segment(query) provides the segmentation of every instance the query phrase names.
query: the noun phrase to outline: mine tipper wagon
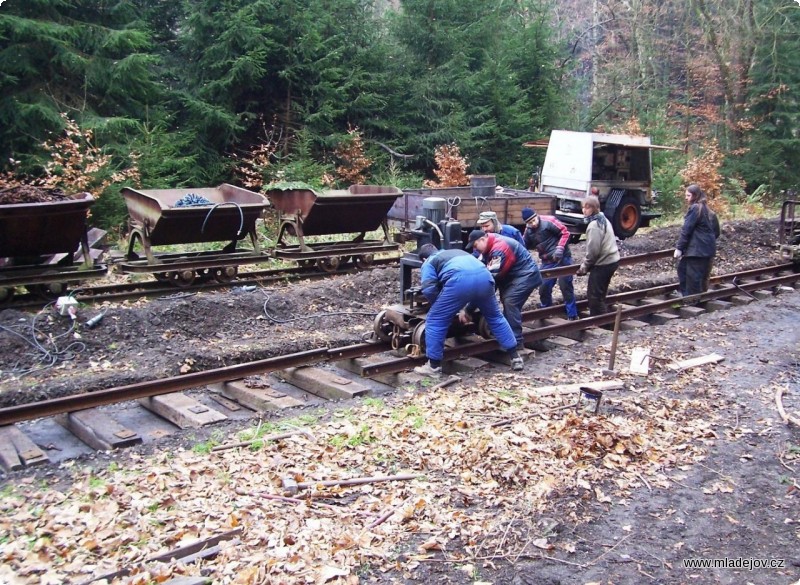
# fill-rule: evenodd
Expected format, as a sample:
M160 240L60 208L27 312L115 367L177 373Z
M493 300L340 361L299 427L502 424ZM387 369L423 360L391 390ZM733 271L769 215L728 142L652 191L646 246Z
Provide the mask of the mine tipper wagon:
M653 145L646 136L553 130L549 139L526 143L530 147L546 147L547 151L539 183L539 191L556 197L556 217L565 224L576 239L585 231L582 203L587 196L596 195L600 200L603 213L612 223L616 236L623 239L634 235L639 228L648 226L651 220L661 215L652 211L653 202L651 151L655 149L670 150L683 150L675 147Z

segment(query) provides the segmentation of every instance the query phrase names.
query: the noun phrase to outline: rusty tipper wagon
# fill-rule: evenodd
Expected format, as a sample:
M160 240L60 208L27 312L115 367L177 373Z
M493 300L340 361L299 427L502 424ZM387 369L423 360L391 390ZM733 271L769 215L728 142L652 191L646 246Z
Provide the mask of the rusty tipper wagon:
M89 248L87 211L95 200L86 192L59 200L43 202L4 204L0 205L0 302L10 300L16 286L24 286L30 291L49 297L54 297L64 293L69 283L105 276L106 265L96 265Z
M275 252L275 257L294 260L303 266L315 263L321 270L333 272L342 264L352 259L354 265L363 267L372 264L376 253L399 250L398 244L390 242L388 232L387 213L401 193L399 189L390 186L352 185L346 190L333 190L317 192L307 188L270 189L267 193L271 203L280 213L280 225ZM310 236L322 236L358 233L355 238L349 241L311 243L306 238ZM383 228L384 240L367 240L366 233ZM289 236L297 238L299 243L293 244L288 240Z
M126 261L120 264L123 271L154 273L159 280L168 281L178 286L189 286L197 277L214 279L220 282L229 282L236 276L239 265L268 261L268 255L261 251L255 231L255 223L269 203L264 196L229 184L223 184L215 188L196 188L153 190L136 190L124 187L122 191L129 213L130 233ZM154 254L153 246L177 245L221 241L230 242L220 250L199 252ZM236 243L250 236L252 249L238 249ZM142 261L134 250L138 241L143 246L146 259Z

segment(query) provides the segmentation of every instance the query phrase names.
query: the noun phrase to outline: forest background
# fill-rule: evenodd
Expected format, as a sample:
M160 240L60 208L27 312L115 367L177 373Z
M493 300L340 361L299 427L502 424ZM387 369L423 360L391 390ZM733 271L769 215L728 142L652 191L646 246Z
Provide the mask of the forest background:
M654 152L654 183L662 212L678 213L686 182L700 182L719 207L771 205L797 186L800 166L800 0L108 0L6 0L0 3L0 188L22 182L92 193L99 198L93 209L96 223L104 228L122 227L128 215L118 189L126 183L151 188L201 187L231 182L257 189L274 182L299 181L318 187L364 182L409 187L444 180L437 170L445 153L465 159L469 174L497 174L498 183L524 188L545 154L522 143L547 137L552 128L649 134L655 143L683 147L683 152Z

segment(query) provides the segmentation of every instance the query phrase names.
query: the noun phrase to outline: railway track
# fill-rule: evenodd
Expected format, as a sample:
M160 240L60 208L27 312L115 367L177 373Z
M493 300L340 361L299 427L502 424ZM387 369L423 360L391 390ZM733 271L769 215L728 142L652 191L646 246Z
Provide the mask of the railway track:
M370 266L347 264L343 264L329 272L320 270L311 265L272 269L257 270L239 273L229 282L220 282L213 280L195 282L190 285L180 287L154 279L140 282L131 282L83 287L63 294L72 296L81 303L115 302L144 297L149 298L184 293L208 292L232 287L249 286L262 286L277 282L293 280L316 280L336 275L344 275L397 264L398 257L375 259ZM0 304L0 308L26 309L40 307L50 300L29 293L17 296L7 302Z
M154 441L163 436L229 419L258 419L269 413L302 406L320 406L331 400L343 400L391 393L401 382L396 376L419 363L419 358L400 355L385 343L370 342L335 348L323 348L179 376L0 409L0 462L6 470L65 460L93 452ZM610 327L618 317L626 327L657 324L739 304L749 303L787 288L800 286L800 276L790 263L714 277L708 293L684 298L676 296L676 284L624 292L608 297L618 308L618 312L574 321L562 320L563 306L556 306L524 312L526 348L546 349L553 339L581 339L586 330ZM445 353L446 366L455 371L461 359L476 356L490 362L502 362L504 358L495 341L474 336L451 342ZM578 309L585 312L586 301L581 301Z

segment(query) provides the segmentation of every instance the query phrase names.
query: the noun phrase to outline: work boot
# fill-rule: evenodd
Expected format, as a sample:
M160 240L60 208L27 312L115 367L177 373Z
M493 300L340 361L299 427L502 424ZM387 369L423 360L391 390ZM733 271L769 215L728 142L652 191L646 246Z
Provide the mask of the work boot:
M520 371L524 369L523 368L524 362L522 357L518 355L518 356L512 358L511 361L511 366L512 370L516 371Z
M415 373L426 376L432 378L441 378L442 374L442 367L433 367L428 360L424 365L416 367L413 370Z

